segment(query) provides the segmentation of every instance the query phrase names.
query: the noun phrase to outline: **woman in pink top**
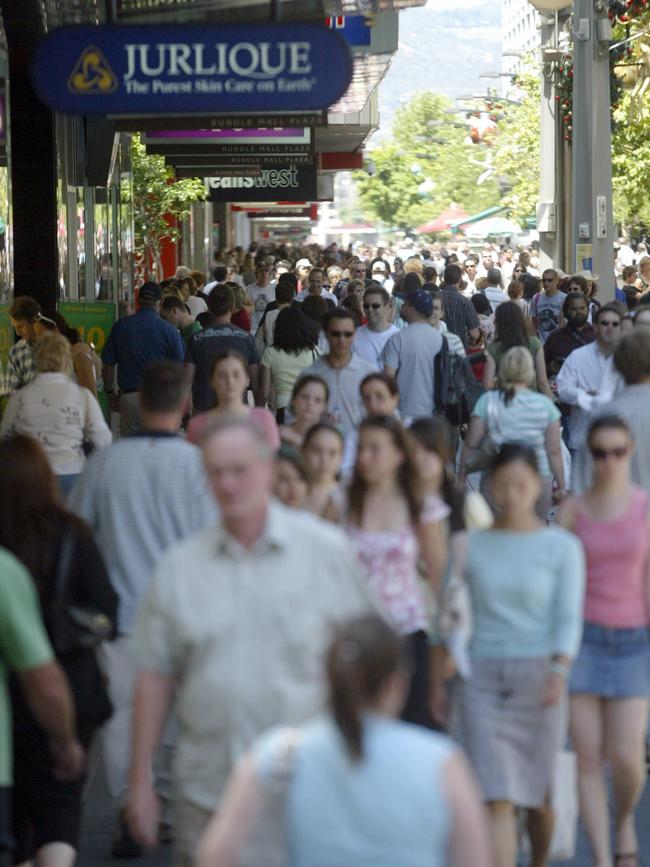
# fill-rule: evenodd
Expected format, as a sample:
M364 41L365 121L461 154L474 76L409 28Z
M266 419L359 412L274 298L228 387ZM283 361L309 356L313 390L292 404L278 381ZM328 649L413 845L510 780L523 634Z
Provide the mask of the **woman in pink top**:
M578 781L581 813L594 854L595 867L611 867L607 789L603 774L604 759L609 761L616 800L617 867L639 867L634 811L645 782L644 750L650 689L650 651L648 641L648 566L650 546L649 500L646 492L630 483L630 467L633 445L626 422L615 416L603 416L590 426L587 442L593 459L593 485L580 497L564 504L560 522L579 537L586 551L587 579L583 641L568 682L571 695L570 734L578 759Z
M249 406L243 399L250 382L248 366L243 356L234 350L226 350L215 355L211 377L211 384L217 395L217 406L213 409L195 416L190 420L187 430L187 440L195 444L200 442L206 430L213 421L223 416L242 416L248 418L259 427L273 450L279 449L280 439L274 415L267 409Z

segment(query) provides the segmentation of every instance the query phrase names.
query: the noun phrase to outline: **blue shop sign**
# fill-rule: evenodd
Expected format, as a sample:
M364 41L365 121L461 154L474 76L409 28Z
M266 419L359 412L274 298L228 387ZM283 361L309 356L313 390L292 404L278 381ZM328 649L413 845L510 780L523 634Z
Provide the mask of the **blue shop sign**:
M337 32L318 25L133 26L63 27L50 32L36 49L31 69L34 87L41 100L55 110L68 113L114 115L228 113L319 111L329 108L344 94L352 78L352 60L349 47Z

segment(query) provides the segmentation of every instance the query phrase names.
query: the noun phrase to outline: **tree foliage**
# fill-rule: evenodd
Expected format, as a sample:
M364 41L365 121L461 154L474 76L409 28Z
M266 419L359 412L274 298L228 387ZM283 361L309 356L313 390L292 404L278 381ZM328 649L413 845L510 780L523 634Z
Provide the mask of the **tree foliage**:
M480 210L496 203L499 198L498 186L492 178L477 186L478 178L486 172L485 149L469 143L467 127L454 120L451 101L447 97L428 91L418 93L396 113L392 137L372 150L370 158L374 166L374 173L356 172L361 205L366 216L373 220L378 219L390 226L411 229L435 217L453 202L469 210Z
M199 178L175 180L173 169L166 164L163 156L148 154L138 134L131 139L132 201L134 225L135 256L143 263L145 275L161 276L160 253L161 242L165 239L177 240L181 232L174 223L189 215L192 203L206 199L205 183Z

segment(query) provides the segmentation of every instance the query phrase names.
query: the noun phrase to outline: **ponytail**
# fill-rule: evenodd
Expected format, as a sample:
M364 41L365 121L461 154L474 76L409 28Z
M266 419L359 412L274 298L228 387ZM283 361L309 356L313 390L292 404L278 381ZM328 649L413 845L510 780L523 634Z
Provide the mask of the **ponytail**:
M400 667L403 661L403 648L399 636L378 616L369 616L352 621L339 629L329 649L327 657L327 674L329 685L329 702L331 711L350 757L354 762L363 759L363 715L379 697L388 680Z

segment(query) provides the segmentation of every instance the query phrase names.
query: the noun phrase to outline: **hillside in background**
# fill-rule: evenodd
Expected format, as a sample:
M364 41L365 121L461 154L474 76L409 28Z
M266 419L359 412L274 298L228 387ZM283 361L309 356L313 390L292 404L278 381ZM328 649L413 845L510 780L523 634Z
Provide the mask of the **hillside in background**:
M369 145L390 134L395 110L419 90L433 90L454 98L463 94L485 93L488 86L500 86L499 80L484 80L479 78L481 73L499 71L501 67L501 0L431 0L426 7L402 10L399 17L399 49L386 76L380 85L379 96L381 126Z

